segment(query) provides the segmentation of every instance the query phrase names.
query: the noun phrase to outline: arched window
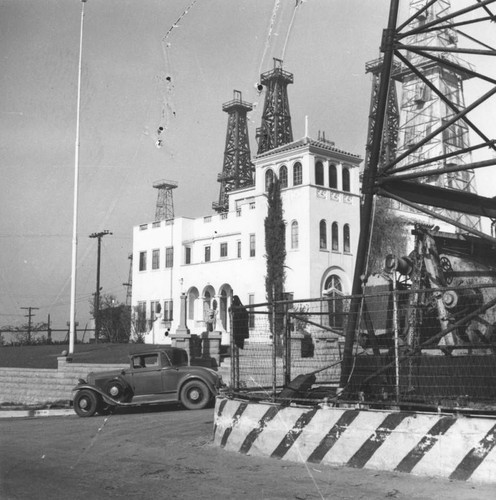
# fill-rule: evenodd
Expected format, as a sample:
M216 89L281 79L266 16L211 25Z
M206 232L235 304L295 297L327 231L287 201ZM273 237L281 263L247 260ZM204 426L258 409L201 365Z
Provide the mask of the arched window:
M340 278L336 275L331 275L325 280L323 295L327 297L328 301L329 326L338 328L342 328L344 323L344 317L343 310L344 312L343 287Z
M348 192L350 192L350 172L348 168L343 168L343 173L342 171L343 179L342 178L343 185L342 190Z
M297 221L293 221L291 225L291 249L298 249L299 243L299 232L298 223Z
M325 220L321 220L319 224L319 233L320 249L327 249L327 235L326 222Z
M293 167L293 184L294 186L303 184L302 183L302 166L300 162L296 162Z
M345 224L343 228L343 251L346 253L350 253L350 228L349 224Z
M335 165L329 165L329 187L335 189L337 189L338 184L337 183L337 169Z
M321 161L317 161L315 165L315 184L318 185L323 186L324 184L324 167Z
M199 293L197 289L196 288L192 288L188 293L187 299L187 303L188 319L190 320L194 320L195 318L195 308L196 302L199 297Z
M283 188L287 188L288 186L288 172L287 167L284 165L280 167L279 174L280 187Z
M332 250L335 251L339 251L339 233L338 226L337 222L333 222L331 230L332 234Z
M268 191L273 182L273 177L274 175L272 170L270 169L268 169L265 174L265 191Z

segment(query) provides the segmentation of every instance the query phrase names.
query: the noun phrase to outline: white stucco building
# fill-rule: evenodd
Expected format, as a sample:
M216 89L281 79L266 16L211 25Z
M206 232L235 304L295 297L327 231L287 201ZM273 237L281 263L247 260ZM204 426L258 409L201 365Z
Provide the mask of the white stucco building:
M201 334L206 329L205 314L212 307L217 309L216 330L223 332L223 344L228 342L230 328L228 310L233 295L238 295L243 304L266 302L265 279L266 270L264 220L267 214L266 188L274 174L280 179L286 229L286 276L285 291L295 299L315 298L331 293L350 293L359 231L359 156L338 149L329 141L317 141L307 137L256 156L255 161L255 185L229 193L229 212L196 218L177 217L172 220L145 223L133 228L133 242L132 305L141 317L141 329L147 329L146 342L159 343L166 341L165 330L174 332L179 323L181 295L186 295L186 325L191 333ZM154 321L158 303L161 310L158 321ZM256 332L250 332L250 339L256 339Z

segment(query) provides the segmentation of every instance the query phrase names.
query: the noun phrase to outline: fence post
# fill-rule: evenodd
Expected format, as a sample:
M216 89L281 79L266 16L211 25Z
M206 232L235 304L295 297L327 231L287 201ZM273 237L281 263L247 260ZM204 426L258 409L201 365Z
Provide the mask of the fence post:
M284 343L284 386L287 387L291 380L291 317L288 309L288 305L286 303L285 310L285 323L284 336L285 334Z
M276 324L276 310L274 301L270 303L271 316L271 320L272 342L272 397L275 402L276 397L277 385L277 354Z
M230 339L231 361L231 389L235 390L239 389L239 352L238 348L235 344L234 340L234 336L236 325L233 320L234 315L232 309L229 312L230 318L231 330Z
M394 341L394 348L395 370L395 391L396 401L398 404L400 399L399 378L399 337L398 314L398 299L396 285L396 280L394 274L392 279L393 287L393 319Z

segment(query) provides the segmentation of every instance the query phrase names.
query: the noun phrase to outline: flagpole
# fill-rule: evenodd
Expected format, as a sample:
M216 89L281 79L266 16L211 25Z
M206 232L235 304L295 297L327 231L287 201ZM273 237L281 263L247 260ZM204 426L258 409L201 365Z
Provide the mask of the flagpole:
M78 72L77 95L76 130L75 151L74 174L74 186L73 209L73 223L72 246L71 281L70 300L70 318L69 341L69 354L74 353L75 333L75 326L76 310L75 306L76 292L77 245L78 204L79 159L80 141L80 115L81 93L82 54L84 19L84 7L87 0L81 0L82 5L81 10L79 51Z

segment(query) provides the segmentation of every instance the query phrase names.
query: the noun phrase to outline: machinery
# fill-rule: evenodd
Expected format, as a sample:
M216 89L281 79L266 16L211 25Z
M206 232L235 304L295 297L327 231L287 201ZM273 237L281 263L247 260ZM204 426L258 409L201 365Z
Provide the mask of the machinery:
M469 235L446 233L416 223L414 231L414 248L408 256L398 257L389 254L385 260L384 274L369 277L365 289L358 340L364 351L355 357L356 365L352 375L351 392L362 393L369 400L379 399L413 404L440 405L444 407L463 406L487 406L496 396L494 381L496 374L496 264L495 247L485 240Z

